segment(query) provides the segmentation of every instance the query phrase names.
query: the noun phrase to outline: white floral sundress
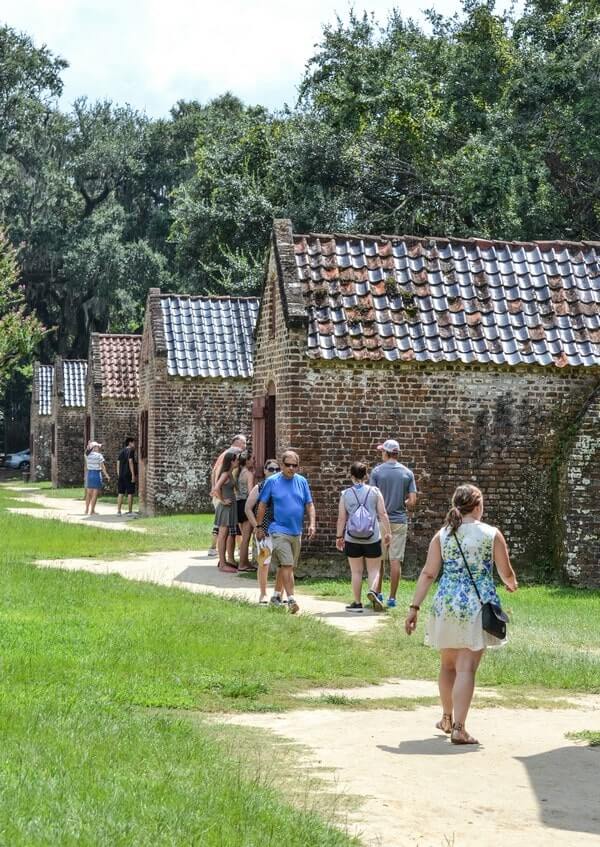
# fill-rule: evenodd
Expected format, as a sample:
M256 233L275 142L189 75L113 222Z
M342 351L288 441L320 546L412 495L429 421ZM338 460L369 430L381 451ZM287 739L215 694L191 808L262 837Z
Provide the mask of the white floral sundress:
M491 635L482 629L481 606L455 538L448 527L439 531L443 564L443 570L426 629L425 644L436 649L459 649L466 648L476 651L489 647L503 646L506 642ZM477 521L462 524L458 530L458 537L483 603L492 602L500 604L493 579L493 543L497 531L495 527Z

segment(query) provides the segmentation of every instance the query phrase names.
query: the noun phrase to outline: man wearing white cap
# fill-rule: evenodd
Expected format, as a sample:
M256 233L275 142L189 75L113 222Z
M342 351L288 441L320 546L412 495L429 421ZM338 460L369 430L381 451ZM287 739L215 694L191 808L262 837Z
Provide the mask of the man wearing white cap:
M383 444L378 445L378 450L382 451L383 462L374 468L370 477L370 484L377 487L382 492L392 531L391 544L384 554L377 593L371 590L367 595L371 601L375 610L379 611L383 610L383 598L381 591L386 555L390 561L390 593L387 602L388 608L396 608L396 595L400 580L407 535L407 508L412 509L416 504L416 486L413 472L398 461L400 449L398 441L388 438Z

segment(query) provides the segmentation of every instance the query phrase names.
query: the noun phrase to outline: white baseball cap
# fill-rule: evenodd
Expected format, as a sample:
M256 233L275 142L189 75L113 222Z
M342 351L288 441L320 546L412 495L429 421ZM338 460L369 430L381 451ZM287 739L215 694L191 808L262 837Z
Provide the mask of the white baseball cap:
M382 450L389 453L400 453L400 446L397 440L392 439L388 439L381 444L377 446L377 450Z

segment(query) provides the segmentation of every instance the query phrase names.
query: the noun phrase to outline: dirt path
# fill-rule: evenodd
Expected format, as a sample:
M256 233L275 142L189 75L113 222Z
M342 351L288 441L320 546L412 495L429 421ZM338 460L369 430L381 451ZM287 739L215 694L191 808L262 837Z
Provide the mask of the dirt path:
M600 727L600 697L595 708L542 712L534 710L474 709L469 726L484 744L481 748L454 747L434 726L440 710L429 707L413 711L305 710L276 715L238 714L227 719L231 723L262 728L309 749L313 763L338 791L356 796L360 805L350 816L350 828L369 847L577 847L600 844L600 749L577 745L565 738L566 732Z
M145 528L135 526L135 516L116 515L116 504L99 502L95 505L97 514L85 516L84 511L84 503L82 499L68 498L55 498L39 493L39 489L14 486L5 486L6 489L22 495L23 499L31 500L37 506L31 509L25 506L8 508L9 512L25 515L32 517L54 519L69 523L88 525L113 530L124 530L142 533L146 532Z
M593 749L568 741L564 733L586 729L600 729L600 697L566 698L559 694L561 700L570 699L579 708L555 710L516 710L490 706L472 711L469 729L483 741L481 748L454 747L433 725L439 717L438 708L420 707L413 711L343 709L304 709L282 714L240 714L218 717L230 723L261 728L305 747L319 773L337 790L357 797L357 810L350 815L350 827L368 847L527 847L585 847L600 844L600 748ZM254 582L220 572L204 552L177 551L146 554L116 562L81 559L49 560L38 565L99 573L119 573L122 577L255 602L259 596ZM382 617L369 613L354 616L345 612L343 603L301 595L302 614L310 613L351 633L365 632L380 624ZM391 680L383 685L337 692L346 696L365 699L436 696L436 684L426 680ZM81 509L81 502L49 499L54 518ZM494 699L495 693L487 689L478 695ZM34 517L43 510L31 510Z

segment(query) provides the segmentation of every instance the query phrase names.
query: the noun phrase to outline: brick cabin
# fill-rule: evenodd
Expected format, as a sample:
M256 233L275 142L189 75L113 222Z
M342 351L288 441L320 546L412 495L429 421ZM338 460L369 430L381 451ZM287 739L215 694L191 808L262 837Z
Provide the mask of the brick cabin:
M575 585L600 586L600 321L600 245L585 243L518 243L397 236L296 235L289 221L276 221L256 333L253 388L253 439L257 461L289 445L297 449L315 495L319 538L307 551L308 569L312 551L333 562L336 509L341 487L347 483L350 460L363 459L371 468L378 460L376 445L389 436L401 444L401 459L415 471L419 504L409 527L406 568L413 574L423 563L430 538L443 519L454 487L465 480L480 485L486 498L486 518L506 532L515 564L523 576L552 579L566 576Z
M259 304L257 298L214 297L162 294L159 289L151 289L148 297L140 360L140 412L139 443L140 510L149 515L212 510L210 495L210 472L214 459L236 433L251 434L251 391L253 335Z
M92 438L101 443L111 480L106 485L106 490L115 494L117 487L116 464L118 455L127 436L138 438L139 374L139 363L141 344L141 335L92 333L90 341L86 386L86 407L85 440Z
M54 365L45 365L35 362L33 376L30 417L30 448L31 454L30 477L32 482L51 479L52 431L52 407L54 372Z
M87 367L87 362L82 360L68 360L58 357L55 361L55 368L53 392L53 407L51 423L52 439L51 478L54 487L82 486L84 481L84 432L86 416L85 399L85 390Z

